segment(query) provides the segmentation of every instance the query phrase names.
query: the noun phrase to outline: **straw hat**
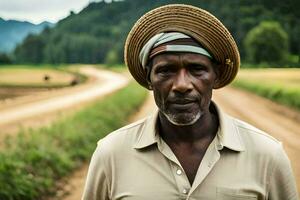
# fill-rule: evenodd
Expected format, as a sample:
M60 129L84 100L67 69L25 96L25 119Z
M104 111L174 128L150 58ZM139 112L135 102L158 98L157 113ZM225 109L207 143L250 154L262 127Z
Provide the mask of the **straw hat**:
M146 73L139 60L139 54L142 48L150 38L159 33L174 31L181 32L190 36L197 40L204 48L210 52L213 56L221 65L221 71L219 79L215 86L215 89L223 87L231 82L235 77L238 71L240 64L240 55L236 44L233 38L227 29L218 19L208 12L202 9L193 6L181 4L172 4L170 5L163 6L150 11L144 15L135 23L128 36L125 44L124 55L125 62L128 67L130 72L137 82L149 90L149 87L146 78Z

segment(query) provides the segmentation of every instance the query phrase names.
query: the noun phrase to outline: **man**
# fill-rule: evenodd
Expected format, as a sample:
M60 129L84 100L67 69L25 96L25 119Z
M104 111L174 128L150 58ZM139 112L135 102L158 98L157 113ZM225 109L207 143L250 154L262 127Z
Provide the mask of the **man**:
M157 200L200 199L207 200L220 199L224 200L253 199L294 200L298 198L294 179L289 161L280 143L270 136L257 129L222 112L215 103L211 101L212 90L223 87L231 82L237 74L240 62L238 49L231 35L221 22L209 13L196 7L175 4L161 7L151 11L143 16L134 26L128 36L125 46L125 61L133 77L143 86L153 91L158 110L154 115L122 128L112 133L100 141L91 161L83 198L85 200L125 199L132 200Z

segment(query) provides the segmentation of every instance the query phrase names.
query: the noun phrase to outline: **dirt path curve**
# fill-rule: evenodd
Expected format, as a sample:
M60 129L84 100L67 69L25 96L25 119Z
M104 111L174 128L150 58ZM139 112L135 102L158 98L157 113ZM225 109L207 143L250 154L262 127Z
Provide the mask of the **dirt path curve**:
M91 67L84 67L80 69L80 72L92 78L94 81L90 82L87 84L73 88L66 88L58 91L54 94L46 94L44 99L43 95L34 97L27 98L25 102L18 102L14 105L2 106L0 110L0 126L1 128L8 124L12 124L16 127L17 123L29 118L31 117L38 118L35 116L45 116L45 114L52 113L56 111L63 110L74 107L93 100L100 97L113 92L123 87L128 83L128 79L126 76L105 70L101 70ZM0 132L0 138L4 138L6 133Z
M224 111L233 116L246 121L265 131L282 142L287 153L291 161L298 185L298 191L300 191L300 157L298 156L300 153L300 113L286 107L273 103L273 102L244 91L227 87L228 88L221 89L214 92L213 99ZM66 188L68 188L70 194L60 199L65 200L78 200L81 198L88 166L86 163L83 168L75 172L73 176L69 179L69 183ZM150 95L141 110L130 121L134 121L152 112L155 107L152 95Z

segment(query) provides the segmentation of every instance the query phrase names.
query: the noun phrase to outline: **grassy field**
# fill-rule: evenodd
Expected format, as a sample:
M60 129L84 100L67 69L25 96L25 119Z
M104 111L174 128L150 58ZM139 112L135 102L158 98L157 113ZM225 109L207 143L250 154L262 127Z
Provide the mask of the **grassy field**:
M270 99L279 103L287 105L296 108L300 110L300 69L293 68L289 69L285 68L283 69L242 69L239 73L238 78L233 82L233 86L234 86L248 90L262 96Z
M21 200L25 200L44 199L41 197L53 194L54 190L55 182L59 179L71 173L71 171L80 166L83 161L90 158L96 146L97 141L110 132L120 127L126 123L127 117L136 111L145 99L147 92L136 84L131 84L124 89L100 101L61 121L56 122L52 126L34 130L29 130L19 134L16 138L6 140L6 146L4 151L0 152L0 199Z
M33 94L37 92L44 91L53 88L58 88L72 86L72 82L76 81L76 84L85 82L88 78L83 75L78 73L79 65L8 65L10 66L0 65L0 100L4 99L17 97L20 96L24 96L29 94ZM47 80L44 79L48 76Z
M62 87L69 86L72 81L76 78L77 74L67 70L69 68L65 66L64 67L50 66L49 65L36 67L38 66L22 65L15 66L0 66L0 87L38 87L42 88L57 87ZM45 80L45 77L48 77L47 80Z

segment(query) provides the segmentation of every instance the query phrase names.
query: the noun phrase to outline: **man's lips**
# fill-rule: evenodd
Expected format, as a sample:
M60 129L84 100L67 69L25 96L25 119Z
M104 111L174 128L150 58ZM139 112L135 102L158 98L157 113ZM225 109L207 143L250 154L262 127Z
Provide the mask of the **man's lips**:
M194 103L198 101L194 99L172 99L174 100L169 100L167 101L171 104L185 104Z
M198 102L195 100L188 99L190 100L184 99L179 99L181 100L177 99L179 100L173 100L168 102L170 106L171 107L179 109L187 109L191 107Z

